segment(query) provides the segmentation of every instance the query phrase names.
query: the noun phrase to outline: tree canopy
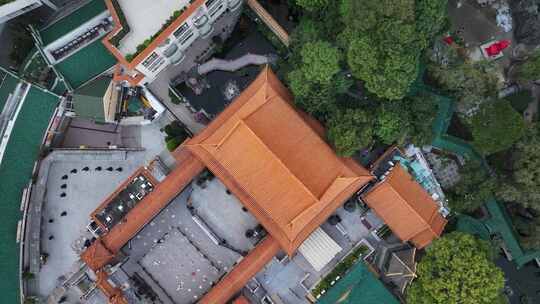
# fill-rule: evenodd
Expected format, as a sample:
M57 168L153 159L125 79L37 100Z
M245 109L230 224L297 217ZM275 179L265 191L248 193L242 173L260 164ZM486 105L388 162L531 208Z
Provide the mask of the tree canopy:
M536 51L527 61L518 66L517 73L517 78L522 81L532 81L540 79L540 51Z
M329 0L295 0L296 4L308 11L313 12L320 10L328 6L329 2Z
M496 102L483 103L478 112L473 116L472 121L471 130L473 137L473 144L479 152L485 155L489 155L509 148L525 134L525 124L521 115L515 111L508 101L504 100L500 100Z
M305 77L309 82L321 84L327 84L331 82L334 75L340 71L340 66L339 64L341 57L340 51L329 43L324 41L316 41L314 42L309 42L304 45L301 50L302 64L300 68Z
M410 120L411 120L408 109L405 108L401 102L396 102L382 104L376 117L376 123L375 134L384 144L391 144L403 138L410 130Z
M450 303L473 304L489 304L498 298L504 286L504 276L502 272L491 260L491 251L487 242L478 239L471 235L458 232L452 232L433 242L426 250L426 254L419 263L417 269L418 278L412 283L407 292L407 304L445 304Z
M330 118L327 123L328 131L328 138L333 144L338 154L342 156L351 156L357 151L370 145L373 139L373 121L372 117L369 113L359 109L346 109L344 110L337 110Z
M431 38L443 28L445 21L447 0L342 0L340 6L340 12L345 29L338 37L339 44L347 51L347 61L354 76L364 81L367 89L374 94L384 99L402 99L409 90L410 85L417 79L420 54L427 46Z
M447 91L457 97L460 106L458 110L465 111L476 107L487 100L494 99L498 90L498 80L495 73L491 72L492 66L487 63L479 63L473 64L459 61L448 65L429 64L428 69L428 74L442 89Z
M474 211L480 207L492 196L497 184L496 178L489 176L487 172L480 162L470 159L466 163L459 171L460 179L458 183L455 185L447 192L449 200L449 204L452 211L469 213Z
M501 180L501 186L496 193L498 197L504 201L513 202L517 202L527 207L530 207L540 211L540 138L535 129L530 129L522 139L516 143L512 156L513 162L511 175Z
M429 144L433 139L434 136L432 126L437 114L437 105L434 101L432 96L428 94L421 94L405 99L405 103L409 112L410 120L409 138L412 143L418 146Z

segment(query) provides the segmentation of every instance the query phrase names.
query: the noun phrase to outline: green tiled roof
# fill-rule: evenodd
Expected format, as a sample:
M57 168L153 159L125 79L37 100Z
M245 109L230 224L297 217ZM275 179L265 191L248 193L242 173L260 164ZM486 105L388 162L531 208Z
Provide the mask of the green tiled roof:
M101 40L97 40L80 50L66 59L55 65L58 72L62 74L70 85L75 89L112 67L117 61L109 52L102 43Z
M518 268L531 261L536 258L540 258L540 250L536 251L525 252L521 247L513 229L512 222L503 207L492 197L486 204L486 207L490 214L490 218L484 222L492 233L497 233L502 237L507 248L517 264Z
M367 267L363 262L359 262L354 266L346 276L341 279L323 296L316 302L320 304L351 304L364 303L369 304L373 303L380 304L400 304L396 299L375 276L374 274L369 271Z
M0 165L0 195L2 199L0 206L0 241L0 269L2 269L2 276L0 276L0 292L2 296L2 303L19 303L18 258L19 249L15 241L18 221L20 217L19 210L22 190L30 180L34 164L39 152L42 139L58 100L54 95L46 93L36 88L31 88L24 102L13 129L2 161Z
M42 39L45 46L53 42L101 13L107 10L104 0L92 0L75 11L51 24L44 28L40 33Z
M16 87L19 82L19 80L12 76L8 74L5 74L0 71L0 112L1 112L7 100L7 97L14 91Z
M103 97L112 79L108 77L101 77L75 91L73 97L74 109L78 116L89 118L93 119L97 121L104 122L105 120L104 114Z

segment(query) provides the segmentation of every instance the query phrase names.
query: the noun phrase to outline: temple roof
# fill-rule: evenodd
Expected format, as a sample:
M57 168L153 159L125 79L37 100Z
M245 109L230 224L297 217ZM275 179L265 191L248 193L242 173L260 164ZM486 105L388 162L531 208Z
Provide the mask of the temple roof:
M313 121L306 122L303 115L291 105L292 98L270 69L265 68L254 82L221 114L199 135L187 142L184 146L199 158L244 204L279 243L283 249L290 254L341 204L372 178L370 173L359 166L353 166L347 161L336 156L313 126Z
M411 241L416 247L420 249L430 244L432 240L440 236L447 222L438 211L439 207L427 192L413 178L402 166L398 164L394 167L385 180L376 186L364 197L364 201L375 211L402 241Z

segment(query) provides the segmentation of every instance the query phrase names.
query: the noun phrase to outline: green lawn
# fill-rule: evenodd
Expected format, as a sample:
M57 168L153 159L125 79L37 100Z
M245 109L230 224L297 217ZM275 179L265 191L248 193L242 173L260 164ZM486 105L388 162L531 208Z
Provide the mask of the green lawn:
M19 248L15 241L16 237L17 223L20 218L19 210L22 190L29 182L35 161L38 155L42 139L58 100L55 96L45 93L38 89L32 87L27 96L25 102L18 116L0 167L0 196L2 200L0 204L0 250L0 267L2 275L0 279L0 292L2 296L1 303L18 303L19 292L18 269L18 256Z
M69 84L75 89L112 67L117 61L108 51L102 43L100 39L96 41L80 50L66 59L62 61L55 66L58 71L64 76Z
M104 0L93 0L72 13L60 19L41 30L41 37L45 46L53 42L101 13L107 9Z

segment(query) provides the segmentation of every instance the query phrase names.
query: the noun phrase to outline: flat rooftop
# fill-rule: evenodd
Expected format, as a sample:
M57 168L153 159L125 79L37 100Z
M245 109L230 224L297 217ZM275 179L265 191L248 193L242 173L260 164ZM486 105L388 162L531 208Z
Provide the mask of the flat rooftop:
M120 41L119 50L125 55L135 53L138 45L155 35L175 12L183 9L189 5L190 0L155 0L151 1L145 0L117 0L130 27L130 32Z
M155 183L144 170L138 172L135 176L131 178L124 188L114 194L114 196L101 208L96 211L94 215L97 220L109 230L121 221L127 213L154 189ZM108 167L109 171L116 170L112 167Z

